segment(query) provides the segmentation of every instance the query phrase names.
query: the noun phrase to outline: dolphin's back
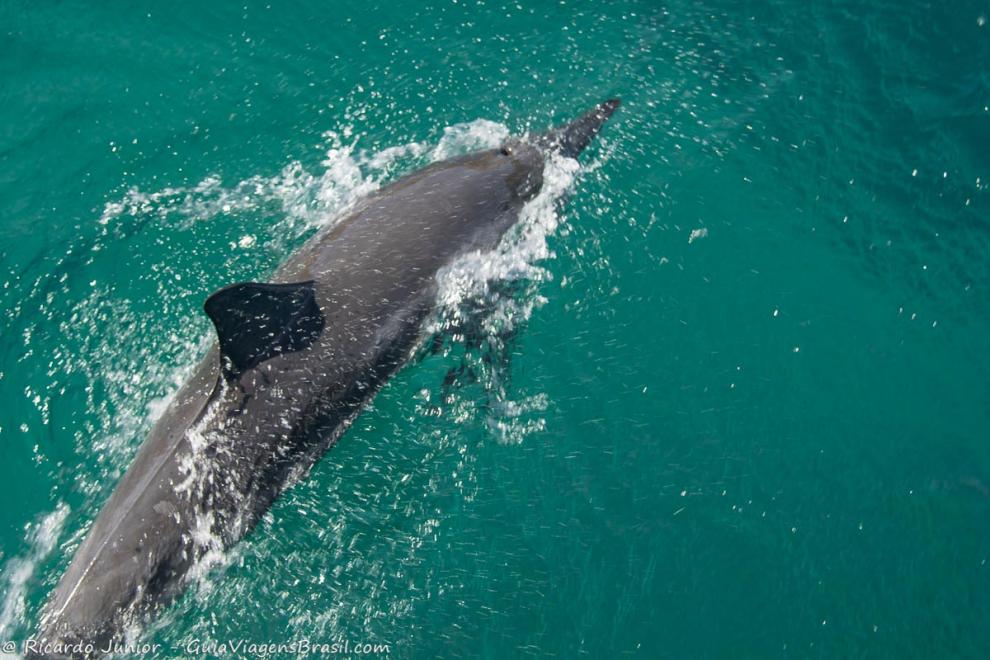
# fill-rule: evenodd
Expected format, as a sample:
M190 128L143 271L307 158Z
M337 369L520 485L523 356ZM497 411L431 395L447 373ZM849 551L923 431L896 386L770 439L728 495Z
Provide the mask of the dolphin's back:
M204 304L219 338L157 422L94 523L44 609L39 637L53 644L39 655L81 655L60 645L82 643L99 646L119 638L123 626L177 595L189 581L190 570L205 553L228 547L249 531L294 476L301 476L336 439L387 378L402 365L419 338L421 323L435 303L436 273L461 254L491 249L541 187L545 145L558 145L566 153L583 148L618 104L612 101L532 144L516 140L500 148L436 163L392 183L355 205L344 217L313 236L276 271L269 283L237 283L214 293Z

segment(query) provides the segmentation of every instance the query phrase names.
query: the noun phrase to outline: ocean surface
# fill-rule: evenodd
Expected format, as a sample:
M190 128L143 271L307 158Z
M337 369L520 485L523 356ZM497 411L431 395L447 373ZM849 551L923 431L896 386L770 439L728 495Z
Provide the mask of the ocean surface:
M210 325L200 309L209 292L235 281L266 278L291 251L362 195L427 163L559 123L614 95L624 104L581 161L548 164L548 187L499 249L444 274L442 306L430 326L443 350L422 354L395 377L310 475L279 500L261 525L136 639L164 645L162 655L195 655L190 643L313 641L387 644L393 657L893 658L990 657L990 7L985 0L836 2L794 0L630 2L451 0L447 2L26 2L0 1L0 595L0 642L32 635L40 607L157 416L210 343Z

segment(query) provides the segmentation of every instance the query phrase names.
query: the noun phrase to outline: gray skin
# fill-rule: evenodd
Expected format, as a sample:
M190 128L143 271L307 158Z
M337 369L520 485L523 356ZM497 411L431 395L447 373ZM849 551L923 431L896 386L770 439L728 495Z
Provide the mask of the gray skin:
M181 593L191 580L190 571L209 550L225 550L251 529L284 489L307 470L334 443L387 378L405 362L420 340L422 320L434 309L438 271L466 252L493 249L506 230L518 220L521 207L541 190L546 151L553 149L573 157L582 151L619 104L616 100L603 103L578 120L545 134L507 142L503 147L436 163L400 179L364 199L336 223L312 237L277 270L270 284L239 284L221 290L207 300L206 309L217 328L219 339L158 421L94 523L44 609L38 638L50 644L35 655L99 656L106 645L121 642L124 626L141 620Z

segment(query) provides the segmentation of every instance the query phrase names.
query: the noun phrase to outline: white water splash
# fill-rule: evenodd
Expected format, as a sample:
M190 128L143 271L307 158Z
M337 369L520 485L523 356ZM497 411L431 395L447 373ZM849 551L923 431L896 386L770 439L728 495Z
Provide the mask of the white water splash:
M69 512L69 507L62 502L50 513L42 517L40 521L27 525L27 539L29 548L26 556L11 558L4 567L0 581L3 586L3 604L0 613L0 640L10 640L24 624L28 588L38 566L53 550L60 535Z
M485 310L480 318L485 350L498 354L508 351L504 338L530 319L535 309L546 303L546 298L539 294L539 285L552 277L542 261L553 257L547 241L561 222L559 210L560 201L572 187L581 168L576 160L553 155L547 161L543 174L543 186L539 194L522 208L519 221L509 231L494 251L469 253L438 273L438 314L427 328L432 333L441 333L461 326L479 305ZM496 369L481 367L482 384L492 398L487 425L497 440L504 443L519 444L530 434L544 429L546 425L544 418L522 419L524 414L545 411L548 407L547 397L541 393L514 401L504 385L505 376ZM511 295L493 294L493 284L513 281L524 282L523 290ZM470 413L462 408L455 416L463 421Z
M543 176L544 183L541 192L523 207L519 221L511 228L495 250L488 252L473 252L462 257L440 272L437 277L439 284L438 302L443 313L457 316L459 303L472 296L484 295L492 282L499 280L518 280L523 279L539 281L550 279L549 271L539 263L552 255L546 241L559 225L560 219L556 206L559 200L573 185L579 166L576 160L555 156L548 160ZM513 321L506 313L523 311L521 309L496 310L496 317L501 312L501 320ZM522 315L523 319L529 319L529 311ZM435 326L434 331L443 329Z
M126 217L153 217L160 220L190 223L209 220L220 215L256 211L274 203L280 206L284 217L271 227L283 233L299 226L304 230L321 227L339 218L346 209L379 187L390 174L396 163L430 154L431 162L499 145L510 133L505 126L485 119L447 127L438 144L431 151L429 144L413 142L370 152L358 148L358 140L347 141L353 132L346 129L325 132L326 153L321 163L322 173L309 173L299 161L290 162L276 175L268 177L255 175L225 187L219 176L211 175L194 185L186 187L167 187L151 193L132 187L120 199L107 202L97 222L105 226Z
M449 158L499 146L510 136L508 128L501 124L487 120L478 120L471 122L458 124L444 128L444 134L432 152L432 160L437 161L444 160Z
M702 238L706 238L708 235L708 229L704 227L700 228L694 229L690 232L688 239L688 243L690 244Z

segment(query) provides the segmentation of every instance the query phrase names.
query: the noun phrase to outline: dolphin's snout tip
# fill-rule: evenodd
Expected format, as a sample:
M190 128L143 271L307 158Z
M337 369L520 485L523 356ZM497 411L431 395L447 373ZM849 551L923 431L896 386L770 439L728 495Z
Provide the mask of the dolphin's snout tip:
M595 113L601 122L608 120L616 110L620 107L622 103L620 98L616 97L608 100L600 104L597 108Z
M588 145L600 131L604 124L621 104L621 100L616 97L603 102L595 106L585 114L569 123L547 132L538 138L538 142L544 146L552 148L569 157L577 157Z
M606 120L621 106L622 102L620 98L617 97L606 100L598 105L593 112L603 121Z

